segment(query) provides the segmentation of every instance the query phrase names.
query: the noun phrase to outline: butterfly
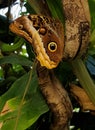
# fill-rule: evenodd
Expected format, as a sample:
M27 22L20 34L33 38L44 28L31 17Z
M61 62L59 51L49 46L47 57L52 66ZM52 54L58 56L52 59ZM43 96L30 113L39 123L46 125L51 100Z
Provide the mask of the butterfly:
M49 17L37 15L23 15L15 20L11 23L10 27L9 27L12 32L24 38L31 44L36 55L37 60L40 62L41 66L45 66L46 68L51 69L57 67L57 66L62 59L63 55L64 45L64 32L63 25L60 21Z

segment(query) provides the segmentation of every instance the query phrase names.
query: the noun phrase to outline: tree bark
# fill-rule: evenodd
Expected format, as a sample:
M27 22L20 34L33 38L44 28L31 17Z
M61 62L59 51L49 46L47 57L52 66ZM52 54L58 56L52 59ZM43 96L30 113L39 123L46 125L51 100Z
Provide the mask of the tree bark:
M37 70L39 85L42 93L45 98L47 103L49 106L50 110L51 110L53 115L53 119L52 123L50 127L50 130L69 130L69 123L72 116L72 106L68 95L66 91L59 81L55 76L53 70L49 70L44 67L41 67L39 63L37 66Z

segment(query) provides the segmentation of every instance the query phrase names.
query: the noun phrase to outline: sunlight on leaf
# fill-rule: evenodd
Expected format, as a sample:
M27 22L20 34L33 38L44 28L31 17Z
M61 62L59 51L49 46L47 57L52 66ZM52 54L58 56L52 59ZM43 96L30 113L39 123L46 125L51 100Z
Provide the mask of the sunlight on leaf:
M39 116L48 111L48 107L45 102L45 101L40 93L39 89L38 88L38 83L36 74L34 73L31 80L29 84L29 88L25 96L23 103L21 107L19 118L17 124L17 129L20 130L24 130L34 123L39 117ZM1 114L0 118L0 122L4 122L1 130L5 130L7 128L12 128L9 130L13 130L15 128L15 124L17 119L19 108L20 102L21 104L22 97L27 85L29 79L30 73L26 74L17 80L12 86L5 94L0 97L0 111L4 114ZM5 114L4 112L5 110ZM23 127L22 125L23 123Z

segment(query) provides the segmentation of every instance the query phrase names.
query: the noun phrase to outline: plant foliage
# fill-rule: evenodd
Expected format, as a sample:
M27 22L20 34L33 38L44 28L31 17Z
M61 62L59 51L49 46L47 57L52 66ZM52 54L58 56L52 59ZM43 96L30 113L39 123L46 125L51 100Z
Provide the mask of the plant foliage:
M28 44L24 39L17 36L12 33L8 30L8 27L11 21L4 17L4 16L0 15L0 115L0 126L1 130L7 130L5 129L14 130L24 130L30 128L32 130L36 129L32 126L35 125L40 116L49 111L49 109L39 89L38 81L37 79L37 75L35 71L35 56L32 49L31 45ZM88 51L87 58L85 64L86 64L91 76L95 76L95 0L88 0L89 2L90 11L91 15L91 32L90 45ZM55 72L57 76L65 87L66 89L70 81L76 82L75 77L75 76L72 71L70 64L67 62L61 62L59 66L55 70ZM51 12L51 17L59 18L64 24L64 13L63 13L61 0L46 0L48 8L47 9L46 14L48 11ZM40 1L38 0L27 0L25 7L27 8L27 12L24 13L35 13L40 14L45 11L45 8L40 8L43 7L42 0L40 2L40 4L36 4ZM94 79L93 80L95 83Z

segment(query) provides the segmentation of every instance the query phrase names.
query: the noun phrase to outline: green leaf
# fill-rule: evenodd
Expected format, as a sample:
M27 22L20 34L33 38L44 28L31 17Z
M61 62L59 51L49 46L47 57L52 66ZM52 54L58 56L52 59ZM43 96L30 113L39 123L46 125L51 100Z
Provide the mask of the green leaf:
M6 102L6 101L10 99L18 96L23 94L29 78L29 74L30 73L26 74L14 82L10 89L3 95L0 97L0 111L1 111L3 106ZM35 82L35 76L32 80L31 78L32 84ZM37 87L35 83L35 87L36 86L35 88Z
M38 86L37 76L35 72L34 72L31 77L31 72L27 73L29 74L26 74L17 80L5 94L0 97L0 109L1 113L3 112L0 117L0 122L4 122L2 127L1 130L7 130L5 129L16 130L24 130L33 124L39 117L39 116L48 111L48 107L39 91ZM3 111L6 106L8 111L4 113ZM23 96L26 90L27 90L24 100L23 97ZM23 103L22 100L22 98L23 99ZM27 89L28 86L28 91Z
M53 17L60 19L62 22L63 24L64 22L63 8L62 1L60 0L54 0L56 1L52 0L46 0L50 10Z
M32 61L31 61L27 58L23 56L14 54L13 55L7 56L0 58L0 65L8 63L11 64L17 64L25 66L31 66L32 65Z
M16 37L13 45L11 45L1 42L0 44L0 48L2 52L7 52L16 51L18 49L24 44L25 40L23 38L17 37Z
M19 102L19 99L17 98L8 101L8 105L11 106L12 106L11 109L12 112L7 113L7 114L2 117L3 121L5 121L5 122L1 130L6 130L6 128L12 130L16 127L14 126L16 126L17 127L16 130L24 130L33 124L39 117L39 116L48 111L48 108L46 104L45 103L45 102L40 94L34 93L35 94L31 94L31 98L27 101L25 103L22 107L19 117L18 122L17 121L17 117L18 113L17 115L17 110L15 110L12 108L17 105L14 105ZM17 126L16 125L16 121L17 123Z
M76 59L71 62L73 70L74 70L74 72L79 80L80 83L83 88L86 92L93 103L95 106L95 85L87 70L87 68L85 66L84 62L80 59Z
M90 39L90 41L94 46L95 42L95 28L92 32Z
M50 0L46 0L44 3L43 0L38 1L40 0L28 0L28 4L34 9L37 14L46 15L47 16L51 16L52 13L52 17L56 17L54 18L60 19L64 24L64 17L63 12L62 1L60 0L54 0L56 1ZM48 8L47 6L48 4Z
M42 15L51 16L49 9L47 5L46 1L40 0L41 1L37 0L29 0L27 1L31 8L32 8L31 11L32 12L28 11L33 14L33 11L32 10L36 11L34 13Z
M94 28L95 30L95 0L88 0L90 10L91 20L91 30L93 31Z

